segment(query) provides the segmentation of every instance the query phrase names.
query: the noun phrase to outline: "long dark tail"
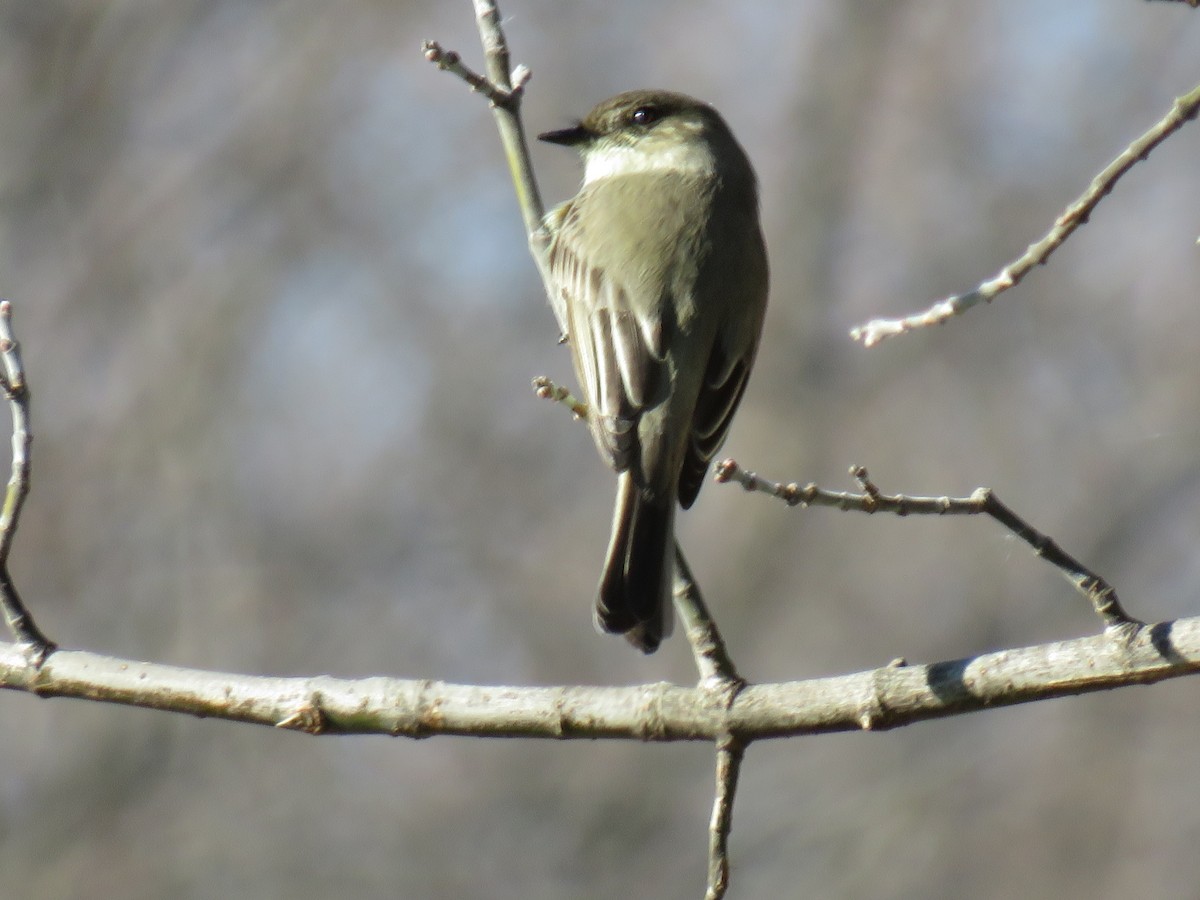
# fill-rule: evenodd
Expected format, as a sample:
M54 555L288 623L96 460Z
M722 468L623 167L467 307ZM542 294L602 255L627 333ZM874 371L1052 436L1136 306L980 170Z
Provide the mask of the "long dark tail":
M671 599L674 565L673 521L674 515L674 497L669 495L661 502L653 502L643 495L626 471L618 476L618 489L611 537L598 590L595 615L598 627L607 632L623 634L629 642L646 653L654 653L664 637L670 633L673 621Z

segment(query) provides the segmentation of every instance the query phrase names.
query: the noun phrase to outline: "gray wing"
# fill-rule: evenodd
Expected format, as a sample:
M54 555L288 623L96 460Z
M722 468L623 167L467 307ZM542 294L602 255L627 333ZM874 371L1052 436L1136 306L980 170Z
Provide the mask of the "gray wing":
M701 487L710 462L724 441L747 384L757 350L766 305L768 273L765 246L755 217L750 217L740 233L743 242L732 257L740 262L739 295L735 304L717 303L733 313L719 330L710 349L692 418L691 426L679 476L678 491L679 503L686 509L692 505ZM717 265L732 266L733 262L728 257L717 261Z
M749 368L753 358L727 358L718 346L710 358L693 419L691 433L680 474L678 492L680 505L687 509L695 501L712 458L723 443L748 381Z
M590 409L589 423L601 456L618 473L636 466L638 450L637 424L642 412L652 403L665 375L662 319L643 312L639 315L630 303L627 290L617 279L620 273L608 271L581 252L579 245L580 224L574 208L569 204L553 214L557 217L556 232L549 254L550 287L563 299L567 314L568 337L578 377Z

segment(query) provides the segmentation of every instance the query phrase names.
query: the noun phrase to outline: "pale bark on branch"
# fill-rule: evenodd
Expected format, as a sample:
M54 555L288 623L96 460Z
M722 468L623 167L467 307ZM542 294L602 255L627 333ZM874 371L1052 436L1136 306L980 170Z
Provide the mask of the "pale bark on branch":
M663 684L617 687L524 687L468 685L379 677L352 680L329 677L265 677L204 671L116 658L84 651L57 649L39 665L17 644L0 644L0 687L47 697L72 697L259 724L318 734L385 734L418 738L440 735L564 739L633 739L651 742L718 741L731 734L743 741L856 730L882 730L967 712L1180 677L1200 671L1200 616L1144 626L1120 626L1093 636L923 665L895 662L873 670L794 682L745 685L731 700L718 689Z

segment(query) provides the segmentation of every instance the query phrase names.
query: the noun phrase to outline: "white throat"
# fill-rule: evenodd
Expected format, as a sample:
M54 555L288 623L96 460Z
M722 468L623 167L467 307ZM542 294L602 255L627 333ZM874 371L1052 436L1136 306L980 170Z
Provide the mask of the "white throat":
M666 171L678 174L711 175L715 169L713 157L705 144L701 142L662 142L650 147L645 146L605 145L591 150L585 159L584 185L607 178Z

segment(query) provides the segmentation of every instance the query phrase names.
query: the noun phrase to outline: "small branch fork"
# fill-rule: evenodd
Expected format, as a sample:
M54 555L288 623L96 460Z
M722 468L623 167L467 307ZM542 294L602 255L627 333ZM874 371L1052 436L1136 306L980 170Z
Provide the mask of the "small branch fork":
M717 754L715 795L709 830L708 881L705 900L718 900L725 895L729 884L730 868L728 850L728 839L731 831L733 806L746 744L730 734L717 741Z
M830 491L813 484L781 483L773 482L742 468L732 458L718 462L713 475L718 482L739 483L746 491L766 493L794 506L818 506L869 513L884 512L899 515L987 515L999 522L1032 548L1035 554L1061 570L1069 582L1089 601L1106 628L1140 627L1144 624L1128 615L1121 606L1115 590L1101 577L1090 570L1060 547L1054 539L1038 531L1000 500L990 488L978 488L968 497L928 497L882 494L863 466L851 466L850 473L860 485L861 493Z
M924 311L900 318L878 318L851 329L851 338L869 348L891 336L942 323L982 302L988 302L1018 283L1036 266L1044 264L1053 252L1081 225L1086 223L1091 213L1105 196L1109 194L1119 179L1169 136L1200 113L1200 85L1176 100L1167 115L1131 144L1094 178L1087 190L1061 213L1048 233L1026 249L1025 253L1005 266L997 275L965 293L951 296L934 304ZM1195 7L1200 0L1184 0Z
M507 89L496 84L472 70L462 63L460 55L454 51L446 51L435 41L430 40L423 43L422 48L425 58L442 70L450 72L463 80L475 91L484 95L492 105L514 111L518 108L521 96L531 74L527 68L520 68L512 73L512 87Z
M422 48L426 59L463 80L472 90L485 96L490 103L525 226L530 251L547 291L547 296L561 333L567 333L565 301L548 289L547 275L549 235L544 226L545 212L533 168L520 111L521 100L532 73L525 65L510 69L510 54L501 26L501 15L494 0L472 0L485 59L486 75L481 75L463 64L457 51L443 49L437 41L425 40Z
M572 395L568 389L557 384L545 376L538 376L533 379L533 388L537 397L559 403L567 407L577 419L586 421L588 413L588 405Z

